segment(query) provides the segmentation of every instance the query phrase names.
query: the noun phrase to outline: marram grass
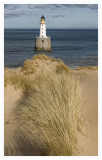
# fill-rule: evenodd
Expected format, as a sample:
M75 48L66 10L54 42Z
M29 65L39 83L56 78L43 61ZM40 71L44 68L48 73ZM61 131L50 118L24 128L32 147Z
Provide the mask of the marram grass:
M98 70L98 66L81 66L83 67L78 67L77 70L82 70L86 69L94 71Z
M29 80L24 76L16 73L11 72L8 74L9 73L5 73L4 78L4 85L6 88L8 84L11 85L13 85L16 89L19 88L20 88L24 91L28 91L32 89L33 82Z
M56 75L55 73L51 73L47 71L38 76L35 80L34 87L33 91L24 97L16 110L16 114L15 118L17 126L16 126L18 131L19 130L22 134L26 136L32 144L33 148L35 148L36 143L42 155L55 156L69 156L75 154L75 153L77 146L77 140L76 135L79 117L79 111L81 99L81 92L79 82L74 76L69 76L68 74Z
M57 60L53 58L48 57L45 55L36 55L30 60L26 60L20 72L16 73L5 69L5 86L12 85L17 88L21 88L25 93L23 98L14 111L15 118L13 122L14 134L13 141L9 143L13 145L11 145L11 150L5 147L5 155L35 155L62 156L66 156L75 155L77 148L77 139L76 134L78 126L79 115L79 111L81 102L81 92L80 85L78 80L78 76L71 74L71 69L64 64L61 60ZM30 79L30 74L36 74L37 70L35 69L40 66L35 66L36 59L40 60L51 61L53 66L53 62L55 62L55 67L52 71L50 66L46 66L34 79ZM37 151L36 153L35 147Z
M33 74L36 70L36 68L34 64L34 60L30 59L32 60L29 59L25 61L24 60L24 65L22 66L22 70L26 75Z

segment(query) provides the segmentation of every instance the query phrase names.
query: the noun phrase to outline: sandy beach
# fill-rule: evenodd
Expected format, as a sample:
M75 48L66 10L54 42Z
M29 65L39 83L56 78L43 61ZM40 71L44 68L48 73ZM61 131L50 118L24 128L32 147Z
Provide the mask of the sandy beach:
M98 72L97 70L93 70L86 68L85 69L79 70L77 70L73 72L75 75L79 75L80 84L82 91L82 95L81 97L82 101L79 114L80 114L80 118L79 122L80 126L78 127L77 134L76 134L78 142L77 141L78 151L75 155L80 156L97 156L98 154ZM4 117L4 133L5 133L4 137L5 141L4 145L5 145L5 155L9 152L10 141L12 141L14 127L12 121L12 115L13 111L17 106L18 103L22 97L23 93L23 92L22 88L18 87L16 87L12 84L8 83L5 87L4 94ZM50 60L46 61L39 60L35 60L34 65L38 66L37 67L36 71L34 74L30 74L29 77L32 79L36 77L36 75L40 74L43 72L40 70L45 70L47 65L47 69L49 68L53 70L56 66L57 62L51 62ZM19 69L12 69L12 73L13 72L19 73L19 71ZM7 75L10 71L9 69L5 72L7 72ZM21 75L23 73L21 72L20 72ZM39 153L35 153L35 155L37 154ZM8 150L7 153L6 150L7 150ZM81 119L81 123L80 121Z

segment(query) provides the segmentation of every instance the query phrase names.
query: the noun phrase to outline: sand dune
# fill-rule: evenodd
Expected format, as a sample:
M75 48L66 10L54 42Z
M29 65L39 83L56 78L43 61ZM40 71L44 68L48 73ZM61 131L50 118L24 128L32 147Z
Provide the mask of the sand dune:
M82 92L82 104L80 110L81 128L80 126L77 133L78 143L78 151L77 156L97 156L98 154L98 71L92 71L85 69L83 70L85 71L75 71L77 75L78 74L80 74L80 80L81 84ZM23 93L22 90L23 89L15 89L14 86L8 85L5 88L5 99L4 105L5 103L4 110L4 120L5 120L4 124L6 125L4 127L5 131L4 129L5 136L4 134L5 141L4 146L5 144L5 149L6 151L6 147L9 151L10 140L11 142L13 132L12 117L12 113L14 108L16 108L17 104L21 98ZM83 72L83 74L81 74L79 73Z

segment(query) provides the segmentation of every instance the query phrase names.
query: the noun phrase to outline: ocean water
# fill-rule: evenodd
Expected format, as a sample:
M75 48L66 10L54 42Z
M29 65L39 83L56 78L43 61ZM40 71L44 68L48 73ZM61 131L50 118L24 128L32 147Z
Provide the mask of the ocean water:
M35 45L35 37L40 35L39 34L39 29L5 29L4 32L4 63L5 67L15 67L22 66L25 60L28 59L32 58L35 54L41 54L43 53L49 56L62 59L68 66L72 68L76 68L78 66L98 65L98 30L79 30L59 29L48 29L47 32L47 36L50 36L51 38L52 51L50 52L42 52L37 51L37 53L34 49Z

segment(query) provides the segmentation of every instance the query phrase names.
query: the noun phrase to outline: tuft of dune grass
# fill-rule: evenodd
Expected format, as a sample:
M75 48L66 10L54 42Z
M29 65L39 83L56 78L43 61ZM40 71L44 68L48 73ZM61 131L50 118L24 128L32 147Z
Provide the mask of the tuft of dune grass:
M9 79L8 76L4 75L4 87L7 87Z
M83 67L78 67L77 70L89 69L90 70L94 71L98 70L98 66L81 66Z
M26 78L22 75L20 75L16 73L11 72L8 74L5 73L4 80L4 84L5 88L8 84L11 85L12 85L16 88L20 88L24 90L24 91L28 91L32 89L32 85L33 85L31 81Z
M32 59L30 60L31 59L25 61L23 67L22 65L22 70L26 75L34 73L36 70L34 63L34 61Z
M71 72L71 69L66 65L62 62L59 62L56 66L56 73L58 73L62 74L63 72L67 72L67 73Z
M16 75L18 74L14 74L14 75L10 77L10 82L17 88L22 88L22 89L27 91L31 90L32 85L29 80L28 80L22 76Z
M77 143L76 133L78 124L79 116L79 111L81 99L81 92L79 82L74 76L68 76L67 74L57 75L53 73L47 71L39 75L35 80L34 89L28 95L26 94L17 108L15 118L18 124L17 130L21 131L22 135L24 134L29 140L32 144L33 148L35 148L36 143L38 147L42 154L42 155L53 156L69 156L74 154L76 149Z

